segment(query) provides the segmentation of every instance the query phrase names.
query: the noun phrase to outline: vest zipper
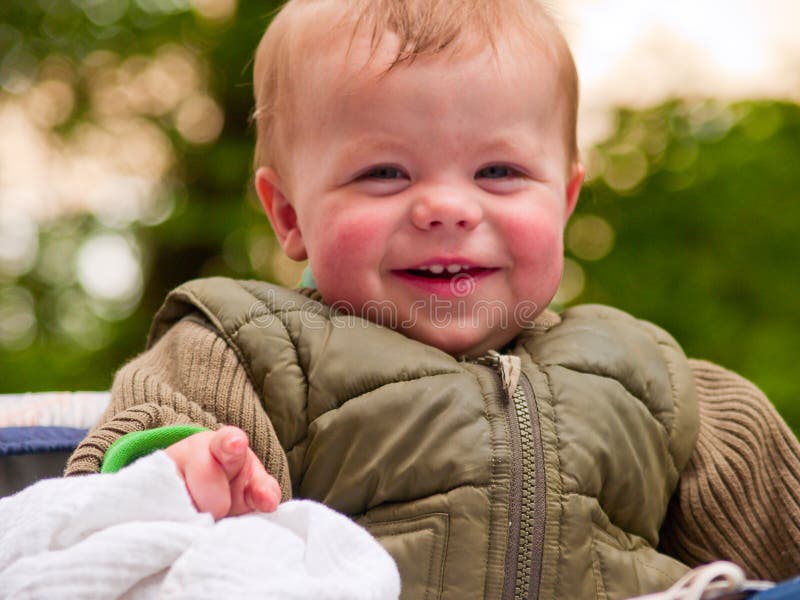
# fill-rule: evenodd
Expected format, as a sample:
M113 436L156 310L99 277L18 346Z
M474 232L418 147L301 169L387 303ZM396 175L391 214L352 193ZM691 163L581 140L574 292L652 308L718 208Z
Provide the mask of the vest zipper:
M502 361L517 358L502 356L495 352L491 352L476 362L490 368L504 396L504 406L510 434L511 450L511 480L509 496L509 528L503 596L503 600L536 600L538 596L544 540L545 516L545 474L538 414L532 387L525 373L518 373L518 380L509 382L508 373L513 370L505 367Z

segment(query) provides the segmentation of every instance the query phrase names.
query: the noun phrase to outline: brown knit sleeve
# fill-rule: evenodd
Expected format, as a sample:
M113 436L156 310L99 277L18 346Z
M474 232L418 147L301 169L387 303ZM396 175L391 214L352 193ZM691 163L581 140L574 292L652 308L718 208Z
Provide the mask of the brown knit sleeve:
M697 446L681 478L661 532L661 548L690 566L721 559L730 560L742 566L750 577L773 580L781 580L800 573L800 444L761 391L749 381L712 363L693 360L691 364L699 396L700 426Z
M234 351L214 331L197 321L184 319L171 328L153 347L127 364L117 373L112 388L111 403L97 425L81 443L69 459L65 475L99 472L104 454L112 442L126 433L177 424L197 424L214 430L225 424L235 425L247 432L252 449L279 483L285 500L291 498L291 485L286 457L256 392Z

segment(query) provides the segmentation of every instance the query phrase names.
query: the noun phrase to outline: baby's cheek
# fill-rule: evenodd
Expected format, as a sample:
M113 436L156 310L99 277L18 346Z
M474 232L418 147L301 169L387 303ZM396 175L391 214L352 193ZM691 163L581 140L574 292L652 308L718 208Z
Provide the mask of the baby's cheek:
M369 224L358 221L351 220L344 224L331 225L327 230L324 225L321 234L325 237L326 241L325 245L330 249L332 249L345 256L353 256L353 252L364 252L369 250L373 245L373 237Z
M532 218L528 220L519 220L514 224L509 226L506 231L506 239L514 258L513 293L517 300L532 301L541 306L546 306L555 294L560 282L563 268L563 244L561 228L549 220Z
M518 263L545 269L550 265L560 267L563 250L563 233L560 227L556 226L548 219L538 219L532 218L525 220L521 219L509 224L505 229L505 239Z
M379 234L374 223L371 224L364 219L333 220L321 224L318 243L314 245L310 258L314 275L321 292L327 301L347 301L353 303L359 303L369 287L371 278L376 276L382 255Z

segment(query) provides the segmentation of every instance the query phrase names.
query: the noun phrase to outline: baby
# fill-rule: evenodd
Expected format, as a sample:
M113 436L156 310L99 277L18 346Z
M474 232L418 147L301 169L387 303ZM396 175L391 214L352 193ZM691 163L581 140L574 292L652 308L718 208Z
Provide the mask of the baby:
M154 321L148 351L121 369L115 381L111 408L70 460L69 474L105 470L162 447L177 465L197 508L218 517L270 510L292 495L321 501L363 524L393 555L401 572L404 598L623 598L667 588L692 565L719 558L734 559L756 576L779 579L800 567L800 446L755 386L716 366L687 359L673 339L657 327L610 308L584 305L558 315L546 309L559 284L563 263L563 233L585 177L576 147L577 76L569 49L553 21L534 0L290 0L265 32L255 63L257 140L255 188L283 251L294 260L308 259L315 283L297 293L261 282L214 279L191 282L172 292Z

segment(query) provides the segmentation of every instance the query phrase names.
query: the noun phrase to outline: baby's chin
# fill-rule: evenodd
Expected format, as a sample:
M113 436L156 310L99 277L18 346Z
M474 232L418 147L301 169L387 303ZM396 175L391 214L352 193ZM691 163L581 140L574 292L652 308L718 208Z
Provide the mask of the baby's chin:
M457 358L474 359L485 355L491 350L499 350L504 347L519 334L520 329L511 327L486 329L478 327L468 327L455 324L444 327L427 323L422 325L400 329L400 332L411 338L437 348Z

